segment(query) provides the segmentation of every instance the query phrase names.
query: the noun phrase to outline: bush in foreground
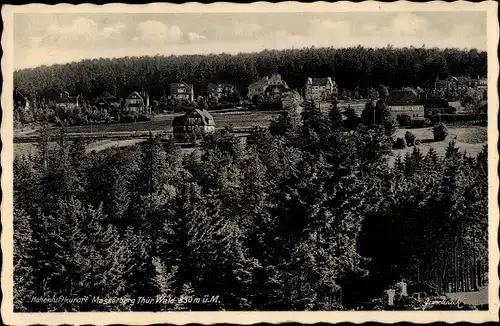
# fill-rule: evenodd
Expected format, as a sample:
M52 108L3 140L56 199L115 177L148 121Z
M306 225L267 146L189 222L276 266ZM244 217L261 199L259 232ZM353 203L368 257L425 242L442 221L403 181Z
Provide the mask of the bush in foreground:
M406 145L405 139L404 139L400 137L398 137L395 142L394 147L396 149L403 149L407 146Z
M408 146L414 146L416 141L416 136L412 133L409 131L408 130L405 134L405 139L407 147Z
M448 135L448 131L447 127L443 124L438 124L433 127L434 140L437 141L443 141Z
M411 117L407 114L399 114L401 115L397 115L397 119L399 126L407 126L411 125L412 121Z

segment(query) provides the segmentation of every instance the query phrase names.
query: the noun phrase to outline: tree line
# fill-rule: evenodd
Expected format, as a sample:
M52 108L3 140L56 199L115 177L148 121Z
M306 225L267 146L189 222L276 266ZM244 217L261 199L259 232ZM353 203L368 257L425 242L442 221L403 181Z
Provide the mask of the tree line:
M203 95L209 82L224 82L233 83L240 94L244 95L249 84L265 75L279 73L292 89L302 89L308 77L334 77L338 83L340 92L345 97L368 97L368 90L371 86L384 85L397 88L405 86L429 86L437 76L444 78L449 75L474 77L486 75L487 69L487 54L473 49L468 51L456 49L418 48L394 48L390 47L375 49L358 46L349 48L313 48L278 50L267 50L257 53L231 55L227 54L129 57L114 59L98 59L19 70L14 72L14 86L31 99L57 98L62 91L67 91L71 94L80 94L87 98L95 98L106 92L125 98L133 91L144 89L149 91L151 98L158 99L169 92L170 83L182 81L193 84L196 95Z
M37 154L26 157L16 157L14 164L14 251L15 311L254 310L329 310L353 308L361 300L380 296L381 290L402 279L432 283L440 291L475 288L485 282L484 273L487 263L488 206L487 147L475 158L461 154L452 142L444 157L438 157L432 149L425 155L417 149L389 165L388 158L392 153L394 127L381 104L377 106L371 122L368 114L354 122L349 112L341 112L334 103L328 115L309 103L301 115L292 110L279 113L268 128L255 128L244 144L226 129L205 136L201 148L184 155L174 143L153 137L140 144L126 148L86 153L84 139L68 142L62 132L56 145L47 143L47 129L41 128ZM43 304L26 300L30 297L86 296L135 298L140 297L206 295L219 296L219 302L201 303L134 304L117 302L109 305L101 302Z

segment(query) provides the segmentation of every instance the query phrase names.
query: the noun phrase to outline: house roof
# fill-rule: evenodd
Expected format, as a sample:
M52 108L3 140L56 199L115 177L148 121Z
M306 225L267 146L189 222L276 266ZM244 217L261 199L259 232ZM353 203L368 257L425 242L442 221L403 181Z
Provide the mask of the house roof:
M462 109L463 107L460 102L461 101L449 101L448 103L448 107L449 106L458 110L458 109Z
M79 95L77 96L64 96L56 100L56 103L76 103L81 96Z
M418 96L418 92L414 89L410 87L403 87L401 90L401 91L409 93L413 95Z
M448 78L441 80L440 81L437 77L438 81L445 82L450 82L448 81L457 82L464 82L469 81L471 80L470 76L457 76L459 77L453 76L449 76Z
M193 86L192 84L188 84L184 82L179 82L181 83L172 83L170 84L170 88L172 93L176 93L178 89L185 88L187 88L190 92L193 88Z
M14 93L14 97L21 97L25 100L27 100L27 97L19 91L17 90L15 90Z
M394 106L403 105L420 105L420 99L417 92L413 89L405 86L405 88L393 90L389 92L389 95L386 100L387 105L396 105Z
M189 111L183 115L181 116L174 117L172 123L174 126L179 125L185 125L188 121L188 120L192 115L196 113L197 114L202 118L202 121L203 125L210 126L215 126L215 122L213 117L208 111L203 109L194 108Z
M142 100L143 100L143 97L136 91L132 92L127 98L128 99L133 98L131 99L136 99L138 98Z
M269 82L268 78L264 77L250 84L248 88L253 87L265 86L269 84Z
M441 98L425 98L424 100L423 98L424 105L425 107L430 108L444 108L448 106L448 101L445 100L447 99Z

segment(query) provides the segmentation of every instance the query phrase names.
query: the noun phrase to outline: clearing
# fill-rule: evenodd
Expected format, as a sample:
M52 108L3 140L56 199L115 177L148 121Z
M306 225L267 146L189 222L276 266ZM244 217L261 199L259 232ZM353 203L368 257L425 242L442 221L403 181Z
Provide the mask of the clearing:
M407 129L403 128L396 131L395 136L404 138L405 133L408 131L412 132L421 142L421 144L417 146L424 155L426 154L431 147L434 148L439 156L443 156L450 141L454 140L460 152L465 152L474 157L480 152L482 151L484 145L486 145L488 141L487 136L487 127L472 126L470 127L466 127L448 128L449 134L444 141L434 141L432 128ZM395 155L390 158L390 163L393 163L397 155L404 157L405 154L413 152L413 147L407 147L403 149L396 149L393 151Z
M77 126L66 127L67 133L83 133L94 132L99 133L116 132L152 131L157 130L172 131L172 121L174 117L182 115L181 113L170 113L155 115L150 121L143 121L127 123L106 124ZM278 113L277 111L223 111L211 111L218 129L230 125L235 127L268 126L272 117ZM54 132L60 128L53 128Z

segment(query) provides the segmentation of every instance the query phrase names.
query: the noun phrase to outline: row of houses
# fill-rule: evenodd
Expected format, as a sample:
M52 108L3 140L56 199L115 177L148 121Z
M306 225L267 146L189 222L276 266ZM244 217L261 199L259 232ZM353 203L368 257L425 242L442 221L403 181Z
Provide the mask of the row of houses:
M248 99L252 99L256 95L262 95L264 98L273 100L282 100L284 94L289 93L290 89L287 83L282 79L280 74L273 74L271 77L265 76L249 85L248 90ZM327 100L337 96L337 86L334 78L328 77L317 78L313 77L308 77L304 87L304 98L307 100L316 100L314 101Z
M487 90L487 78L483 77L477 76L477 78L472 78L469 76L461 76L457 77L453 76L450 76L444 79L440 79L438 75L434 83L434 91L441 91L448 92L461 91L469 89Z
M249 101L256 95L262 95L266 100L277 101L282 101L285 107L290 100L296 101L299 92L291 90L286 81L283 80L280 74L273 74L269 77L265 76L249 85L247 94ZM149 94L144 91L134 91L124 100L111 96L102 96L89 103L100 109L108 108L114 108L129 112L148 113L151 109ZM334 78L330 77L308 77L305 82L303 95L305 100L322 101L338 97L338 88ZM436 78L433 87L434 96L440 92L451 92L475 89L487 91L487 79L479 77L475 78L450 76L444 79ZM420 95L409 89L399 89L391 92L387 102L395 102L391 104L395 108L414 105ZM170 94L167 98L190 102L194 102L194 86L185 82L170 83ZM217 100L235 95L236 89L232 83L209 83L206 92L208 98ZM72 96L67 92L61 92L59 97L55 102L56 107L63 107L70 108L79 107L84 100L80 95ZM14 98L15 106L29 107L29 100L18 91L14 91Z
M386 105L390 107L393 114L395 116L402 114L407 114L414 118L423 118L429 115L433 115L439 113L461 113L464 109L460 101L450 101L441 97L421 97L415 89L407 87L402 87L404 88L392 90L385 101Z

